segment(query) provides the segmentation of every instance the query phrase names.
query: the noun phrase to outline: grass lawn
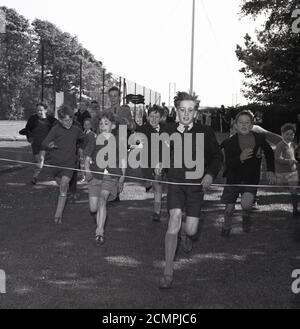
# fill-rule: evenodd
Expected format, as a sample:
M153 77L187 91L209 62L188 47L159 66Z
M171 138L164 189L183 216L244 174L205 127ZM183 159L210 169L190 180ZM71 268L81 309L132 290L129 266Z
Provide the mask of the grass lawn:
M179 250L177 255L174 288L168 291L162 291L157 288L159 278L163 271L164 249L164 237L167 226L166 203L164 199L162 223L151 222L153 197L151 193L146 194L142 186L131 182L126 185L121 202L110 204L106 231L107 243L101 248L94 246L94 225L88 211L86 185L79 185L80 197L78 202L67 206L62 227L57 227L52 223L58 190L53 184L45 182L34 187L29 184L32 167L24 167L17 170L5 170L0 173L0 269L5 270L7 281L7 293L0 295L0 309L11 308L70 308L125 309L148 308L166 309L241 308L300 308L300 297L291 293L292 271L300 267L300 221L291 217L291 208L287 201L288 194L284 191L259 190L260 210L253 212L254 225L253 232L244 235L241 230L239 205L236 211L235 224L232 236L228 239L221 238L219 233L223 214L223 205L219 202L222 189L214 188L207 194L203 210L204 225L202 233L198 238L190 255L185 255ZM25 145L13 143L0 143L0 156L11 154L14 158L31 159L30 150Z

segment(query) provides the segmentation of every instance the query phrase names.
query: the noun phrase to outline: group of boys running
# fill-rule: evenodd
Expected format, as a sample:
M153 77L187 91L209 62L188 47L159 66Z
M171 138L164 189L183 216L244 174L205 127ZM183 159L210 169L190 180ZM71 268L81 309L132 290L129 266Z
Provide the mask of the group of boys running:
M282 127L282 137L278 137L279 143L276 147L275 153L267 141L266 134L253 131L254 122L253 113L244 110L238 114L234 123L235 134L222 143L223 154L214 132L210 127L194 122L197 115L197 98L185 92L178 92L174 100L177 117L176 123L162 123L161 119L164 114L160 107L154 106L149 109L147 122L140 126L135 125L129 108L120 106L120 91L116 86L109 90L111 105L110 110L104 111L93 117L87 115L79 124L74 121L74 111L66 105L61 106L58 112L58 121L49 118L45 104L37 105L37 114L29 120L24 132L31 143L35 158L38 163L31 182L36 183L40 171L46 161L59 186L59 195L54 220L55 224L61 224L69 187L74 171L78 166L78 154L83 159L82 167L88 187L90 212L96 223L95 243L98 247L105 243L105 224L107 216L107 202L116 198L122 192L126 176L127 156L121 149L131 151L143 146L143 138L147 140L148 150L152 150L151 143L153 134L171 136L178 135L183 142L178 144L171 138L167 146L170 153L170 162L168 166L164 164L161 146L156 150L159 154L154 165L151 151L147 154L147 165L142 170L143 177L153 185L154 201L153 221L160 222L162 191L162 179L168 185L167 204L169 216L168 228L165 237L165 263L164 272L159 283L160 289L168 289L172 287L174 270L174 262L178 241L185 252L192 251L193 239L198 231L205 191L209 188L222 168L225 156L227 186L223 189L222 200L225 205L224 221L221 232L222 237L229 237L232 229L232 218L237 199L241 194L242 219L243 232L251 232L251 211L260 179L262 154L266 155L267 177L270 184L278 182L283 185L290 185L294 217L298 215L298 202L296 186L298 182L297 163L295 155L296 147L294 143L295 129L293 125L287 124ZM119 133L122 125L134 136L135 143L128 144L128 139ZM179 147L182 155L190 154L195 165L190 167L182 156L180 160L175 156ZM113 166L105 153L109 144L115 149L115 161ZM200 178L192 176L198 160L203 162L203 171ZM203 137L202 151L200 160L197 141L199 135ZM84 110L78 114L84 117Z

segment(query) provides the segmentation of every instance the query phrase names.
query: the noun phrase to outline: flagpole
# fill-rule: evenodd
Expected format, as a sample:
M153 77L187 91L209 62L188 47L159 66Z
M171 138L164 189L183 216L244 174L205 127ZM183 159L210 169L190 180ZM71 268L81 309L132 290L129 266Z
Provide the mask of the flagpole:
M193 95L194 91L193 87L194 73L194 40L195 32L194 34L195 24L195 0L193 0L193 4L192 19L192 33L191 50L191 65L190 82L190 94Z

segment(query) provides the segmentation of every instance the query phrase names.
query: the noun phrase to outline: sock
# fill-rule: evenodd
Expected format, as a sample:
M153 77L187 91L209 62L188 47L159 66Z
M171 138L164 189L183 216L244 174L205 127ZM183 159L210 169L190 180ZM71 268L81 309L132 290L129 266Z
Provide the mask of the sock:
M298 196L297 194L293 194L291 195L293 210L293 212L297 212L298 210Z
M102 227L97 227L96 232L96 236L100 236L98 235L103 236L104 236L104 228Z
M96 224L97 220L97 212L94 212L90 211L90 215L91 215L95 222Z
M55 218L60 218L62 217L66 202L67 198L66 196L59 196L58 200L57 207L55 215Z
M154 213L159 214L160 214L161 210L161 203L159 202L154 202Z
M175 254L177 247L178 238L178 234L173 234L167 233L165 239L165 259L166 261L164 274L166 275L173 276L174 266L174 260Z
M37 179L41 172L41 169L37 168L34 170L33 178Z
M249 223L250 219L250 211L248 210L242 210L242 217L243 221L248 221Z
M231 213L225 212L224 217L224 229L231 229L232 225L232 215Z

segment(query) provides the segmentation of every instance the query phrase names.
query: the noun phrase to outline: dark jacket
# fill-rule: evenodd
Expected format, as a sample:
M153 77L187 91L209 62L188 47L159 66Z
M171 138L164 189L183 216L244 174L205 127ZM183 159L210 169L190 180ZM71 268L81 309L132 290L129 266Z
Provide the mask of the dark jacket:
M26 135L27 139L31 142L32 149L34 154L38 154L39 153L41 149L41 145L44 139L45 139L49 132L52 128L57 122L57 120L52 116L47 116L46 119L40 119L37 114L35 114L30 117L26 124L25 128L19 131L19 134L24 135Z
M91 117L90 113L86 110L82 113L81 114L80 109L76 114L75 112L74 118L76 121L80 123L82 129L84 129L84 121L89 118L91 118Z
M255 139L255 146L253 152L254 156L250 159L246 160L242 163L240 157L242 151L239 145L238 133L234 135L225 142L224 148L226 165L227 173L227 184L241 184L256 185L260 182L261 162L262 158L259 151L263 150L266 159L267 165L267 170L273 172L275 171L274 164L274 153L263 134L258 134L253 132Z
M175 182L188 182L195 183L201 182L202 178L207 174L211 175L214 179L217 176L222 166L223 156L213 130L209 127L196 123L193 127L188 133L192 135L192 145L190 145L193 158L194 162L196 159L196 134L204 134L204 172L202 177L194 180L190 180L186 178L186 173L190 171L195 171L195 168L187 168L184 162L184 156L185 152L184 147L184 141L182 144L182 155L183 161L180 168L176 168L174 160L175 149L175 145L172 141L170 145L171 160L170 167L167 171L167 175L169 180ZM166 125L165 130L170 136L174 133L179 133L177 129L180 124L174 124ZM182 133L181 136L185 136Z
M136 132L144 134L147 138L148 144L148 164L150 168L151 166L151 152L152 148L151 141L151 135L154 134L160 134L147 122L141 126L137 126L136 128ZM162 154L161 153L162 151L160 146L159 149L155 150L152 151L155 152L159 152L159 160L163 159L162 158ZM160 126L160 132L164 131L163 130L161 123Z
M28 120L24 129L20 130L19 133L21 135L26 135L28 139L29 138L33 137L35 128L36 128L39 123L39 119L40 120L37 114L33 115L28 119ZM53 116L47 116L45 122L49 129L48 132L49 132L52 127L57 121Z

